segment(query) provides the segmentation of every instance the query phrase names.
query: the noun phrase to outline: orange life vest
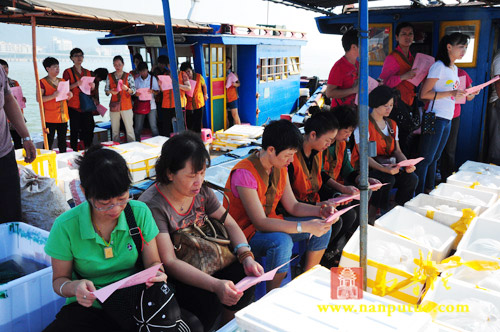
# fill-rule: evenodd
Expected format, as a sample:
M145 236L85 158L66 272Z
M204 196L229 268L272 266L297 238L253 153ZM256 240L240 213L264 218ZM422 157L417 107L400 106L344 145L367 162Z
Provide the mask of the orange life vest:
M280 169L273 168L271 185L269 187L269 177L256 153L255 153L235 164L231 173L238 169L245 169L251 172L257 182L257 193L265 213L267 217L274 218L283 219L283 215L276 215L276 207L282 196L285 188L287 176L287 167ZM248 240L255 234L256 230L247 214L240 198L235 197L231 191L231 174L226 183L226 188L230 191L226 193L230 202L229 213L237 222ZM227 207L227 200L224 198L224 207Z
M45 122L50 123L64 123L68 121L68 113L67 100L58 101L57 102L55 98L47 102L43 102L45 118ZM41 79L41 84L43 84L44 90L44 96L49 96L53 94L57 91L57 86L54 86L46 77ZM66 80L63 79L58 79L58 83Z
M237 90L236 92L236 87L232 85L231 87L227 88L226 94L227 102L229 103L233 101L238 99Z
M340 175L342 168L346 146L346 141L340 142L335 142L335 146L327 149L324 154L323 163L323 168L331 178L337 182L341 183ZM336 155L332 155L332 151L334 154Z
M65 70L65 74L67 71L70 78L70 85L75 83L76 81L81 79L82 76L91 76L91 72L89 70L82 68L82 72L80 75L78 72L75 68L74 66ZM78 86L74 87L76 88L71 89L73 96L72 98L68 100L68 107L76 109L80 109L80 101L79 96L80 90Z
M322 152L318 152L314 157L311 170L310 172L307 166L302 151L300 151L296 153L295 152L292 164L293 165L294 175L293 183L290 183L292 189L297 200L302 202L315 203L320 202L320 197L318 192L322 185L321 171L322 169Z
M112 95L110 102L120 102L120 107L122 111L128 110L132 110L132 99L130 94L123 89L116 95ZM119 79L116 79L115 72L108 74L109 81L111 90L116 90ZM129 87L128 78L130 74L123 72L121 79L124 86Z
M415 86L411 83L406 80L399 83L395 88L399 90L401 94L401 100L405 103L410 106L413 104L415 96ZM411 70L413 63L414 59L411 55L409 59L402 53L396 49L391 53L399 64L399 70L398 75L402 75Z
M175 103L174 98L173 89L169 89L171 90L163 90L163 95L162 108L175 108ZM186 95L184 90L180 89L181 105L182 109L186 107L187 101ZM187 74L185 72L181 71L178 75L179 84L183 84L184 80L184 78L187 78Z
M193 97L186 95L187 100L186 109L189 110L194 110L199 109L205 105L204 93L203 92L202 86L206 85L205 84L205 81L202 75L198 74L194 74L196 75L196 85L193 93Z
M389 134L388 136L384 135L371 116L369 118L369 141L375 141L377 146L377 156L392 156L395 148L395 135L397 127L396 122L389 118L385 118L386 123L390 126ZM359 169L359 151L358 144L356 144L353 150L351 158L351 163L355 169Z

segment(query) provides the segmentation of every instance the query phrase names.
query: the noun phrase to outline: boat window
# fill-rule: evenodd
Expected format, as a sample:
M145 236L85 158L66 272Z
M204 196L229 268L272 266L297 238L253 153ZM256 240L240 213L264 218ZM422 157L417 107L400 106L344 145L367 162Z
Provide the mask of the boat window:
M392 25L389 23L382 23L380 24L370 24L369 35L369 43L368 47L369 51L369 65L382 65L386 57L392 49Z
M275 59L273 58L268 58L268 63L267 61L268 69L268 75L267 80L270 81L274 80L275 66Z
M291 68L290 71L290 75L295 75L300 74L300 66L299 57L290 57Z
M285 79L286 77L284 74L283 58L276 58L276 72L275 79L277 80L281 79Z
M217 78L217 66L216 64L212 64L211 77L213 78Z
M204 54L205 68L205 73L207 76L211 76L209 75L210 69L210 65L209 48L207 44L203 45Z
M476 63L478 43L477 43L479 36L480 24L480 20L474 20L472 21L455 21L441 22L440 37L441 38L446 34L451 34L457 32L465 34L469 36L469 42L467 51L465 55L462 59L456 61L455 63L460 65L462 67L475 67Z

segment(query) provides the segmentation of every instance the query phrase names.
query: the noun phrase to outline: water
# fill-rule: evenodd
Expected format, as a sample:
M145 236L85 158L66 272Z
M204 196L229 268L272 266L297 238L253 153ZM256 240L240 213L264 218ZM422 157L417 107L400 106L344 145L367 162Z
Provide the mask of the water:
M49 266L49 265L32 260L19 255L11 255L3 259L0 263L0 284L3 284L43 269Z
M27 121L27 126L31 135L42 132L39 107L36 101L36 84L32 60L27 62L9 62L9 77L18 81L22 88L24 96L27 100L24 114ZM102 67L106 68L110 71L114 71L112 64L112 56L107 60L92 60L84 61L83 65L86 69L93 70ZM110 97L106 96L104 92L105 82L100 83L100 101L106 108L109 103ZM60 61L63 59L58 59L60 62L60 73L59 77L61 77L65 69L73 65L71 61ZM40 79L47 75L40 60L38 63L38 70ZM109 112L103 117L95 115L95 121L109 121ZM126 72L132 69L127 60L124 69Z

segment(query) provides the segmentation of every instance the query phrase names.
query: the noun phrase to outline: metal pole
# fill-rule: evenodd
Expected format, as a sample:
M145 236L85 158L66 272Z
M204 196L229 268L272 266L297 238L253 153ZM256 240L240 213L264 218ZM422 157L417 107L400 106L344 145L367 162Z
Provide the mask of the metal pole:
M37 65L37 61L36 38L36 18L33 16L31 16L32 36L32 50L34 71L36 83L36 94L38 98L41 122L43 138L44 140L44 149L49 150L47 135L48 132L46 127L45 120L44 108L43 104L42 97L40 82ZM61 139L65 139L65 137Z
M359 43L360 47L359 54L360 59L359 86L359 120L360 142L359 146L360 150L360 243L360 265L363 269L363 288L366 292L367 280L367 239L368 217L368 201L369 197L368 186L368 120L369 113L368 106L368 26L368 0L359 0L359 9L358 24L360 32L359 35Z
M171 75L173 88L175 107L176 116L177 124L177 131L180 133L184 131L185 127L183 111L181 105L180 91L179 86L179 82L177 72L177 65L175 47L169 3L169 0L162 0L164 16L167 47L168 55L170 63Z

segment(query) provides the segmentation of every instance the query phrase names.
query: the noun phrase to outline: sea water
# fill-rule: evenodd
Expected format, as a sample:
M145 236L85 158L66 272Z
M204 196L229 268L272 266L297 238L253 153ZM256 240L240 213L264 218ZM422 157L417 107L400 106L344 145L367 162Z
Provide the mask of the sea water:
M8 256L0 260L0 284L3 284L19 278L30 274L48 267L48 265L19 255L14 255Z

